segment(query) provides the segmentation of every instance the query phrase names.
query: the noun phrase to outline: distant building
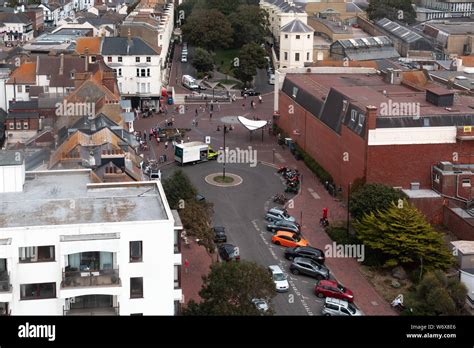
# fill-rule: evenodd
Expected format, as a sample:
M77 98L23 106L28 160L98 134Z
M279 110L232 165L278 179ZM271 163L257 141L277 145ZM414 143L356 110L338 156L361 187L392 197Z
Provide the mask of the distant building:
M371 37L355 39L350 39L338 40L331 45L330 54L332 59L341 60L352 60L356 61L375 60L381 59L396 58L400 57L391 40L385 36L380 36L378 37Z
M474 14L474 2L471 0L448 0L450 1L442 0L416 0L416 10L417 20L422 22L434 19L452 18L459 17L468 17Z
M445 58L450 58L456 55L469 55L474 53L474 20L472 21L465 20L465 21L454 20L452 21L432 21L425 23L423 32L434 39L435 44L443 53Z
M6 13L0 12L0 33L5 33L3 38L6 43L11 43L16 44L20 42L27 42L33 39L34 30L33 29L33 22L25 14L21 13Z
M280 28L280 66L286 68L302 67L307 63L311 63L313 60L313 35L314 29L310 27L300 20L296 19Z

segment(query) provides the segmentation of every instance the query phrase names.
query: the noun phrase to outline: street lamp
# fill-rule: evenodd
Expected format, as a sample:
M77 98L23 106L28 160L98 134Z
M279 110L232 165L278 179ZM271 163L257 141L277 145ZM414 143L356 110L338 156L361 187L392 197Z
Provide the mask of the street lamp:
M227 130L227 125L224 125L223 130L223 149L224 153L223 170L223 180L225 180L225 175L226 157L226 144L225 142Z
M349 182L348 187L348 195L347 212L347 232L349 235L350 221L350 204L351 186L351 182Z

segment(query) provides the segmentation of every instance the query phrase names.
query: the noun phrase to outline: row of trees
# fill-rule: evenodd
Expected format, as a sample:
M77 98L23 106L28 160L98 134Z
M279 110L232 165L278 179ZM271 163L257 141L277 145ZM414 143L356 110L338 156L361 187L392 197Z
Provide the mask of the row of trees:
M370 0L369 5L366 11L368 16L372 20L378 20L383 18L387 18L394 21L399 21L411 24L415 23L416 19L416 13L412 4L412 0Z

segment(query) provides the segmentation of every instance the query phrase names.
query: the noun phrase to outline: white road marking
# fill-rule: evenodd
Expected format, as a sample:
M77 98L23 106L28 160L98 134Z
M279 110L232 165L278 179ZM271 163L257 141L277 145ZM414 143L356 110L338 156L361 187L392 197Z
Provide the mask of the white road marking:
M314 199L320 199L320 196L311 188L307 188L307 189L311 195L312 195Z

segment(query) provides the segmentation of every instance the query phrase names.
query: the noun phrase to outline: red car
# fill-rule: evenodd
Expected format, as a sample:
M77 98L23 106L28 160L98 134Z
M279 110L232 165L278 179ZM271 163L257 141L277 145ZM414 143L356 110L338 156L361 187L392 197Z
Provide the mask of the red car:
M321 298L324 297L328 297L340 299L345 300L349 302L353 302L354 297L353 292L335 281L331 280L320 280L316 285L314 290L316 295Z

